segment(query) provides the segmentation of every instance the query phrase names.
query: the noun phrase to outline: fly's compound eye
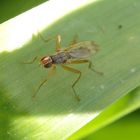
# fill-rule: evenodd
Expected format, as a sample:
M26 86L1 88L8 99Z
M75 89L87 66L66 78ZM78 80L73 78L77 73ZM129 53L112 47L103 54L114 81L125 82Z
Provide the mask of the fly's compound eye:
M52 66L52 61L51 57L47 56L43 57L41 60L42 65L43 64L45 68L48 68Z
M52 63L49 63L43 66L46 68L50 68L52 65Z

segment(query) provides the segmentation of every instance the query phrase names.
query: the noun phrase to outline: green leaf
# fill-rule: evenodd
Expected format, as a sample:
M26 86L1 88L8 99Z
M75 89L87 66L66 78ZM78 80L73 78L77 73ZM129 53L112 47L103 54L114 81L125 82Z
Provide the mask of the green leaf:
M34 1L36 0L31 0L27 2L23 1L25 0L16 1L18 0L13 0L11 1L0 1L0 18L1 16L0 20L0 24L1 23L5 21L18 15L19 14L20 14L40 4L46 1L47 0L42 0Z
M101 114L90 122L85 126L78 131L69 138L69 140L72 139L81 139L79 138L86 137L83 139L92 139L97 136L98 133L100 133L100 131L96 131L103 127L110 124L111 123L117 120L126 115L139 108L140 108L140 87L139 87L137 88L114 103L110 106L105 109ZM102 128L101 131L102 133ZM105 129L104 127L103 129ZM120 131L119 129L118 131ZM121 131L123 131L122 129ZM95 137L94 135L95 133ZM107 135L106 136L107 138Z
M39 67L37 62L31 65L26 65L21 63L32 59L36 56L42 56L55 53L55 42L53 41L46 44L37 36L33 37L32 41L17 50L6 52L2 52L0 55L0 97L0 121L1 119L0 126L0 139L47 139L51 140L55 139L59 140L66 139L101 113L111 104L137 87L140 83L140 48L139 46L140 42L139 38L140 34L139 23L140 25L140 17L139 12L140 2L136 0L123 1L119 0L117 1L108 0L104 1L96 1L64 17L50 26L43 32L41 33L43 37L48 38L57 34L61 34L62 38L62 46L63 48L67 47L75 34L78 34L79 38L78 41L93 40L101 47L99 53L91 58L96 69L104 73L103 77L89 70L87 65L74 65L73 67L80 70L82 72L82 76L75 89L81 99L80 103L75 100L71 86L77 77L77 75L66 71L58 67L56 72L53 77L49 78L47 83L42 87L34 100L33 100L32 96L41 82L42 81L47 78L48 70L42 67ZM21 22L17 22L21 27L17 29L25 29L15 35L15 30L12 31L13 39L9 40L5 33L8 29L2 24L0 38L3 38L0 42L1 50L8 50L4 44L3 39L11 48L15 40L20 42L19 37L21 35L25 36L24 32L28 31L35 23L28 23L29 28L24 28ZM51 9L53 14L55 7ZM38 20L42 17L39 15ZM45 17L49 20L49 16ZM44 12L45 16L48 13Z
M100 130L85 138L85 140L94 140L92 139L97 140L101 139L108 140L112 140L112 137L115 140L119 140L117 139L124 140L122 139L133 140L131 139L139 140L139 135L140 125L139 120L140 110L135 110L137 111L130 113L132 114L129 114L121 119L115 122L110 125L107 126L102 129L100 129ZM83 138L82 140L84 140Z

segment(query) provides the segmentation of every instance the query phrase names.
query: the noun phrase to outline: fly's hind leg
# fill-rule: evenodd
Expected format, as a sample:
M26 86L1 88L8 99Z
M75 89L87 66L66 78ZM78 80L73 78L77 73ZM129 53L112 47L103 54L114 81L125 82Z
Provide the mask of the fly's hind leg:
M63 66L61 67L68 71L75 73L79 75L77 79L76 79L72 85L72 87L74 95L78 102L79 100L80 102L80 99L76 92L74 88L76 84L77 84L81 77L81 72L78 70L67 66L62 64L61 66Z
M52 76L53 75L56 68L56 67L57 66L53 65L48 74L48 77L43 81L41 83L38 87L36 91L33 95L32 97L35 98L40 89L48 80L48 78Z
M93 65L91 61L89 60L85 60L87 59L83 60L78 60L68 61L67 64L77 64L88 63L88 65L89 63L88 68L100 75L103 75L103 73L98 71L97 70L93 68Z
M89 66L88 65L89 69L90 69L100 75L103 75L103 72L98 71L92 67L94 67L94 66L91 61L88 60Z

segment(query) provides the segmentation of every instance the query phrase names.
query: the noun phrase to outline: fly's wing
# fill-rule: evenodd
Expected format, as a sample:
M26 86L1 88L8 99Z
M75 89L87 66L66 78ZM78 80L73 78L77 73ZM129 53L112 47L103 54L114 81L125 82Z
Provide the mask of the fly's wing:
M81 59L89 57L91 55L96 53L99 49L98 45L96 44L94 43L96 42L90 41L86 41L78 43L77 43L73 45L72 46L71 50L70 48L68 52L71 58L74 59Z

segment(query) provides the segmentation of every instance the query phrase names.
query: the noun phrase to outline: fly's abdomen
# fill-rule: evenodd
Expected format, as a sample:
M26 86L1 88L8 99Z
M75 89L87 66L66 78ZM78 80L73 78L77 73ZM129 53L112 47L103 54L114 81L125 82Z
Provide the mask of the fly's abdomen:
M52 55L51 58L54 64L59 64L64 63L69 59L72 57L66 52L61 52L55 55Z

